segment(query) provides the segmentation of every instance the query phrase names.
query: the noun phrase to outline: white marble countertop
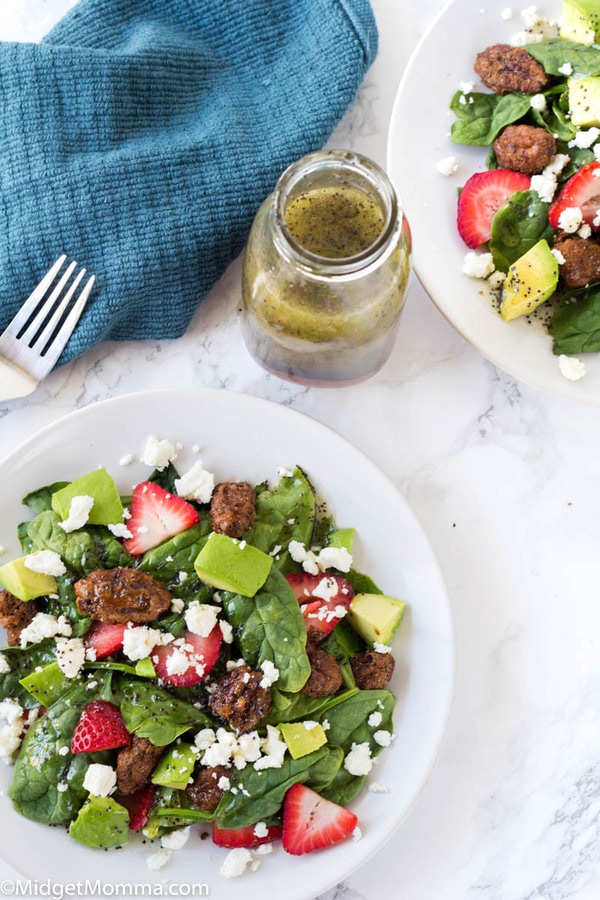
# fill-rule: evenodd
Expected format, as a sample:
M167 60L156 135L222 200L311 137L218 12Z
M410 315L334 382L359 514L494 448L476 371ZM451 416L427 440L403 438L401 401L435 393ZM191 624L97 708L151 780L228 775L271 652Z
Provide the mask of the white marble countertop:
M413 279L394 354L376 378L345 389L308 389L277 380L252 363L243 345L236 313L240 287L240 265L236 261L200 307L185 337L176 341L104 345L56 372L28 399L0 405L0 457L42 426L97 400L152 387L209 386L245 392L287 404L331 426L366 452L395 483L415 511L437 555L450 595L457 635L457 681L453 712L443 750L425 790L409 817L376 857L327 895L327 900L372 900L395 897L412 900L556 900L569 897L584 900L600 897L600 632L599 475L600 420L597 410L549 397L511 378L487 362L452 329ZM387 128L395 91L411 47L441 6L441 0L373 0L381 28L381 53L331 144L355 148L385 164ZM0 39L38 39L72 0L3 0ZM10 872L0 863L0 879Z

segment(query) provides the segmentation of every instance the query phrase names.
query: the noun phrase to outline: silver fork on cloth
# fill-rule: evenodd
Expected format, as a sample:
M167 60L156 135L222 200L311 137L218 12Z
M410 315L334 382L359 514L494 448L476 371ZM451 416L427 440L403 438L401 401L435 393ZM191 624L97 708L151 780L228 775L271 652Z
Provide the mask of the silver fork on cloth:
M77 292L86 272L84 267L71 279L78 264L73 260L59 277L59 273L68 258L63 254L40 281L6 329L0 336L0 402L29 395L52 369L74 330L85 307L96 277L90 276L81 290Z

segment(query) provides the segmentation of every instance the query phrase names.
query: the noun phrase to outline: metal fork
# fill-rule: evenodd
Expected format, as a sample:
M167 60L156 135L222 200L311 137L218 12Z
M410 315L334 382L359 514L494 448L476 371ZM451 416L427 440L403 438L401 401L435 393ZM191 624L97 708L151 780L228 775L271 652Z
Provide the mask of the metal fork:
M85 267L81 269L68 287L68 283L78 264L74 260L54 283L68 256L62 255L38 284L4 332L0 336L0 401L26 396L32 392L43 378L51 371L74 330L87 302L96 277L90 276L77 297L76 292L86 273Z

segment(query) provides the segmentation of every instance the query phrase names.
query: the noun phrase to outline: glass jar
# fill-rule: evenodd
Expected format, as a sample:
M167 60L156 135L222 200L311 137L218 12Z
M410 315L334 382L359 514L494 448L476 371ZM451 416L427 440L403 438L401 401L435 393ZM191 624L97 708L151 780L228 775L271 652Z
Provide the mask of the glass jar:
M377 372L391 352L404 303L410 268L410 229L398 206L393 186L381 168L372 161L351 152L335 150L315 152L291 165L281 176L272 195L263 203L254 220L244 256L242 284L242 325L245 342L252 356L265 368L280 377L310 385L346 385L359 382Z

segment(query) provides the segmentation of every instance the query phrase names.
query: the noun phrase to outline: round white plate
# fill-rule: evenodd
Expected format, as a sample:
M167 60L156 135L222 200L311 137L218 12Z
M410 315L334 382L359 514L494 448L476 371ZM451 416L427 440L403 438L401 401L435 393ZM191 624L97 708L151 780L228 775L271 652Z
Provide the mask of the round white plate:
M542 324L518 319L506 324L492 305L485 282L465 276L461 271L467 248L459 237L456 227L457 190L474 171L484 171L487 148L468 147L452 143L448 134L454 117L449 108L450 101L461 82L474 82L475 89L484 90L472 69L476 54L492 43L510 41L513 35L524 27L521 11L531 4L509 4L514 14L508 22L500 16L506 5L488 0L455 0L443 10L414 52L399 87L392 114L388 143L388 170L397 188L413 234L415 271L423 286L438 308L456 329L489 360L513 376L554 395L600 406L600 354L585 354L586 375L577 382L568 381L559 371L557 358L552 352L552 341ZM456 174L448 177L437 172L436 163L452 155L460 165ZM542 0L538 7L548 18L559 17L561 10L560 0Z
M20 555L15 528L28 515L20 500L29 490L59 480L71 480L102 464L113 476L124 493L150 472L137 461L149 434L183 444L175 463L181 473L198 459L220 479L277 480L277 467L301 465L330 506L340 527L357 527L355 566L373 577L384 591L408 600L409 610L395 640L396 672L391 686L398 698L395 722L396 740L380 756L370 778L388 786L390 793L363 792L354 802L363 837L298 859L278 848L263 860L258 870L233 880L221 877L218 870L227 852L200 838L196 825L188 842L160 872L149 871L146 861L153 847L140 844L109 852L92 851L72 841L63 830L32 823L15 814L6 796L11 770L0 763L0 819L2 823L1 856L25 876L73 882L90 877L106 883L151 883L163 881L208 884L211 898L257 900L279 895L289 900L309 899L335 884L367 860L392 835L422 791L439 749L449 713L454 681L454 641L449 603L438 566L420 526L393 484L355 447L323 425L284 406L233 392L200 389L150 392L119 397L83 409L46 428L0 462L2 505L0 544L8 549L5 560ZM118 463L128 453L136 460L125 467ZM194 444L201 447L200 455L193 453Z

